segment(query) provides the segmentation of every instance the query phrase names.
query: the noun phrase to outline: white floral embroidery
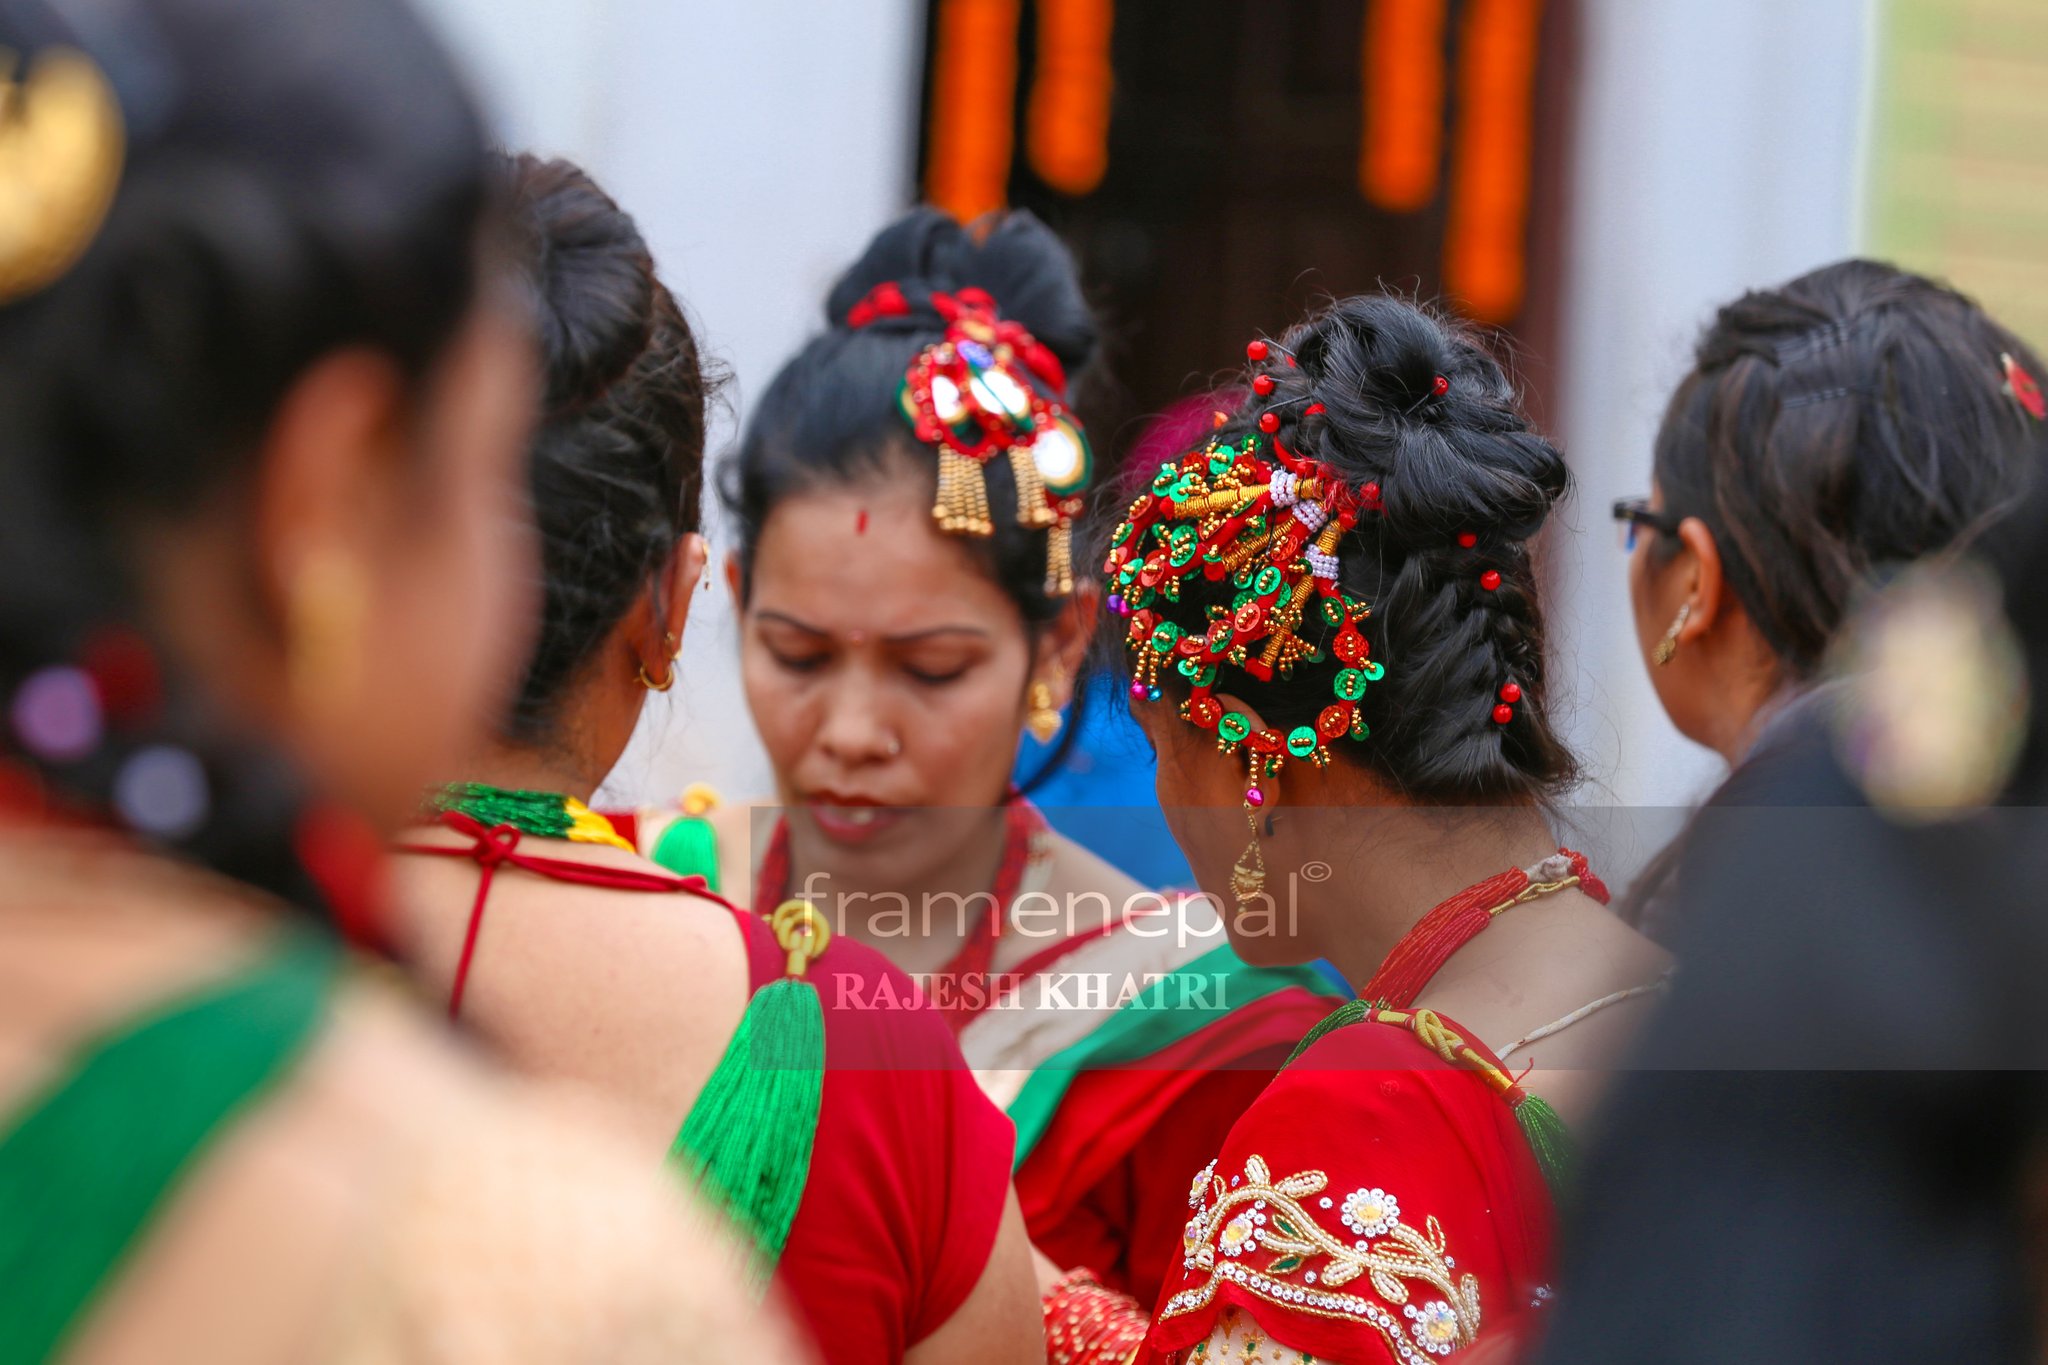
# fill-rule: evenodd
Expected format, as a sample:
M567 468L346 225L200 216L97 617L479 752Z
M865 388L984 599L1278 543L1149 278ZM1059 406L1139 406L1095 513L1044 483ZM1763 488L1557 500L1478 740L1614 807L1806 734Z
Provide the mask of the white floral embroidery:
M1190 1208L1200 1208L1206 1201L1211 1181L1214 1175L1216 1163L1213 1159L1195 1176L1189 1191L1188 1201Z
M1418 1309L1411 1304L1403 1311L1412 1319L1411 1329L1418 1343L1426 1350L1435 1355L1447 1355L1459 1342L1460 1326L1456 1312L1448 1302L1437 1299Z
M1219 1283L1233 1282L1276 1304L1298 1305L1322 1315L1345 1317L1374 1326L1403 1365L1434 1365L1434 1358L1477 1341L1481 1320L1477 1277L1454 1269L1442 1228L1433 1216L1414 1226L1402 1220L1398 1199L1378 1187L1358 1188L1341 1201L1337 1215L1355 1237L1351 1241L1310 1214L1311 1201L1328 1208L1328 1175L1314 1169L1276 1178L1263 1159L1253 1154L1229 1184L1209 1171L1210 1185L1185 1229L1183 1269L1194 1277L1161 1307L1161 1320L1197 1310L1212 1301ZM1434 1291L1425 1302L1412 1299L1417 1291Z
M1354 1233L1367 1238L1384 1234L1400 1221L1399 1202L1380 1188L1356 1189L1344 1198L1341 1214L1344 1225Z

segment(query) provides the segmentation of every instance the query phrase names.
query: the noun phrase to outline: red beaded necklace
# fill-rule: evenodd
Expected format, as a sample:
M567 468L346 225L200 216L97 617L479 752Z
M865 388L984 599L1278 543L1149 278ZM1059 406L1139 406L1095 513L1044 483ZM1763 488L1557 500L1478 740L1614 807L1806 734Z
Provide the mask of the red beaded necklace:
M988 914L972 925L959 951L932 975L954 982L977 981L987 987L980 991L952 991L953 1006L940 1010L956 1034L993 1002L996 984L991 978L995 947L1046 826L1044 818L1029 801L1013 792L1004 803L1004 844L992 891L993 901ZM755 905L762 913L773 908L789 897L791 870L787 821L779 818L757 877Z
M1453 954L1493 922L1494 917L1520 903L1576 885L1604 905L1610 897L1605 884L1591 872L1585 855L1560 847L1556 858L1547 859L1532 870L1510 869L1462 890L1433 908L1398 941L1357 997L1376 1008L1406 1009Z

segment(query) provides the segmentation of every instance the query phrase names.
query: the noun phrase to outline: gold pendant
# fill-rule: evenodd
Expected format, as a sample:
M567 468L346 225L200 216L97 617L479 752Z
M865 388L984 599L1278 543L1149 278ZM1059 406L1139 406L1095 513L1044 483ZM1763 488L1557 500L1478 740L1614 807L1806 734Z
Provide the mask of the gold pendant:
M1233 896L1241 911L1246 901L1263 894L1266 872L1258 839L1255 831L1253 837L1233 868L1230 883Z
M1249 900L1263 896L1266 872L1259 835L1258 812L1269 798L1260 785L1261 758L1255 753L1248 751L1248 787L1243 808L1251 838L1232 870L1230 885L1238 913L1242 915Z

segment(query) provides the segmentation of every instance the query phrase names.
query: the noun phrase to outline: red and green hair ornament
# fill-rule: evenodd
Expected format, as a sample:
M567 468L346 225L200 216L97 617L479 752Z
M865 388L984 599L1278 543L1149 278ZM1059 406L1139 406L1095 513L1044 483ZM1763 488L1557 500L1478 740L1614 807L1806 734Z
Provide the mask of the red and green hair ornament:
M944 533L984 537L994 534L985 470L994 459L1006 458L1014 476L1018 524L1048 532L1046 592L1058 597L1073 591L1072 526L1083 511L1094 458L1084 430L1058 398L1066 389L1066 372L1057 357L1017 322L1000 318L993 297L973 287L930 294L930 306L947 324L943 339L923 349L909 365L898 395L899 408L918 440L936 448L940 467L932 516ZM879 284L848 312L848 325L856 328L912 312L910 300L896 282Z
M1126 643L1133 655L1132 699L1159 700L1159 670L1170 665L1190 685L1181 718L1216 736L1219 750L1249 750L1248 807L1264 804L1258 779L1277 776L1288 757L1326 765L1331 741L1366 739L1370 733L1359 706L1369 685L1385 675L1358 624L1372 614L1369 605L1345 594L1338 584L1338 545L1363 513L1379 510L1378 486L1352 487L1319 462L1295 456L1273 432L1253 431L1234 443L1217 436L1177 460L1165 462L1115 530L1105 565L1110 611L1127 618ZM1254 731L1244 714L1227 710L1212 696L1220 665L1226 662L1261 682L1288 675L1297 663L1330 657L1339 662L1330 699L1312 725ZM1178 602L1184 584L1194 577L1233 585L1232 601L1210 605L1207 630L1189 633L1155 609L1160 602Z

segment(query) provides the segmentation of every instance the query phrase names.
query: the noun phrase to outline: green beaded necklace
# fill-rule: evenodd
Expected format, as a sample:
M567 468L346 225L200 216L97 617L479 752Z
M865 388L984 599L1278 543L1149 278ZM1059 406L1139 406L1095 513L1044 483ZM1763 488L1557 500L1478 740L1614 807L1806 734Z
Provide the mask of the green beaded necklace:
M635 851L606 818L575 798L544 791L503 788L476 782L453 782L428 795L427 806L434 811L453 811L466 815L488 828L507 825L529 835L614 846L630 852Z

